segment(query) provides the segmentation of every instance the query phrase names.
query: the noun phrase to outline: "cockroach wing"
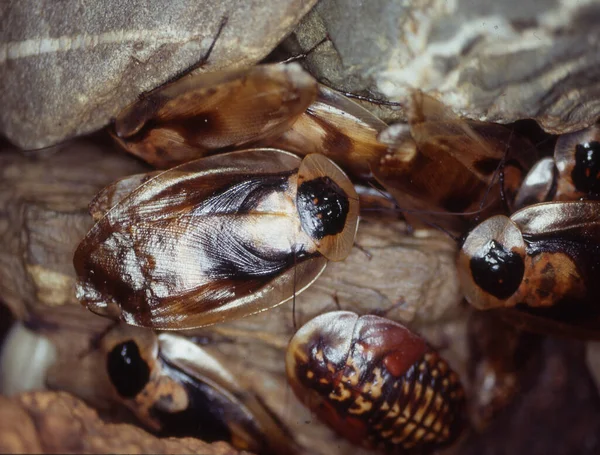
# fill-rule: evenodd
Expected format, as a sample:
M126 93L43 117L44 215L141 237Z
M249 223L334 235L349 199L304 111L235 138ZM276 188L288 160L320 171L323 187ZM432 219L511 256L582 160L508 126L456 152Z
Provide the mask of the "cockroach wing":
M259 453L280 454L292 454L297 453L297 448L292 437L288 433L288 429L278 422L250 390L243 386L225 367L219 360L199 346L182 337L166 333L158 335L160 346L161 356L172 366L183 372L190 378L209 385L216 391L215 398L219 395L226 399L221 403L222 409L222 418L229 423L236 433L237 438L243 440L249 449Z
M381 159L386 150L386 146L377 140L377 136L387 125L361 106L335 91L319 84L317 98L289 129L272 141L266 141L267 145L291 151L303 155L315 153L323 154L341 166L350 174L359 178L371 178L370 162Z
M455 216L440 216L449 213L469 213L479 210L480 202L477 196L483 194L487 186L452 156L442 150L434 157L421 153L408 130L400 127L405 125L393 125L385 131L380 138L388 143L389 151L380 161L371 163L373 175L394 198L412 224L418 225L420 221L434 223L450 229L462 231L468 226L468 222ZM412 218L409 211L416 211L420 213L418 217Z
M488 124L461 119L441 103L419 91L414 91L409 108L409 125L393 125L379 135L379 140L388 145L388 152L382 160L373 163L373 174L396 199L402 209L408 209L485 217L505 212L506 206L500 199L502 193L499 178L494 179L501 171L504 175L502 188L510 205L526 171L536 158L531 146L520 139L509 130L498 125ZM425 222L430 221L454 230L463 230L469 223L456 217L441 217L436 212L434 217L421 216Z
M595 248L600 247L600 202L592 201L574 201L570 202L555 202L541 203L526 207L514 213L510 218L516 223L526 239L535 240L541 238L566 240L570 237L572 241L581 242L589 242L591 246Z
M537 153L534 147L507 128L494 124L462 119L441 103L419 91L414 91L409 118L412 136L421 152L434 157L442 150L453 156L483 181L488 183L498 167L502 159L507 155L507 165L511 165L510 161L519 160L519 166L521 170L530 168L537 158Z
M184 329L198 327L257 313L287 301L314 281L324 269L327 260L316 251L314 243L301 229L295 202L295 178L300 162L299 158L286 152L269 149L254 149L201 159L164 172L142 184L110 210L91 230L75 252L74 263L78 276L78 298L93 312L106 313L118 306L122 319L130 324L161 329Z
M131 105L118 115L115 125L116 138L126 149L156 167L165 168L204 156L210 151L232 147L237 147L272 136L277 136L290 127L315 99L317 90L317 82L297 64L260 65L246 70L228 71L187 76L164 87L157 89Z
M124 177L112 183L101 190L92 200L88 206L89 213L93 217L94 221L98 221L114 206L141 185L150 179L160 174L162 171L156 171L143 174L137 174Z
M525 277L528 283L540 283L556 295L567 294L550 307L533 308L529 306L521 307L520 325L534 331L550 332L559 335L587 339L600 339L600 203L595 201L576 201L572 202L553 202L531 205L510 216L519 227L527 244L528 255L533 258L532 274ZM520 317L510 312L506 318L517 319ZM544 293L543 289L531 289L531 292Z

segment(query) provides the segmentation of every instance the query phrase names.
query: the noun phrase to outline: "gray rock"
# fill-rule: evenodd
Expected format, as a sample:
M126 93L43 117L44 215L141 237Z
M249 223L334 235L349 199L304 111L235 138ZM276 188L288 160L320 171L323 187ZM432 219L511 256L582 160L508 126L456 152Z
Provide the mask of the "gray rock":
M32 0L0 3L0 79L4 88L0 93L0 132L18 146L27 149L49 146L69 138L99 129L142 92L149 90L176 76L202 59L217 34L223 19L228 19L203 70L213 71L226 67L241 67L253 65L267 55L313 5L317 0L252 0L247 2L175 0L82 1L70 0L49 3Z
M389 100L406 102L409 90L419 89L431 94L460 114L478 120L506 123L525 118L535 118L547 132L560 133L580 129L593 123L600 114L600 32L595 25L600 17L600 3L594 2L543 0L498 1L486 0L425 0L412 2L396 1L324 0L303 21L294 38L301 49L309 49L327 34L332 40L318 47L308 59L310 70L319 78L330 82L335 88L378 96L385 95Z

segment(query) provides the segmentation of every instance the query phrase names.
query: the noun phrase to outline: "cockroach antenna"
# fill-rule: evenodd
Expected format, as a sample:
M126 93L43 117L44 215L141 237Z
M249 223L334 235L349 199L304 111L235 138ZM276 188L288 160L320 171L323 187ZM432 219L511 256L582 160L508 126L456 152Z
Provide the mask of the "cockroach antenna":
M313 52L322 45L331 39L328 34L326 36L306 51L296 55L294 55L278 63L285 64L294 62L305 59Z
M402 107L405 105L402 103L385 100L378 98L367 96L351 93L353 92L338 91L348 98L350 98L368 102L379 105L394 107Z
M507 211L509 209L505 191L505 182L504 167L506 163L506 160L510 146L511 141L515 131L511 129L510 133L503 155L498 164L495 170L490 183L488 186L480 203L479 210L474 220L474 224L477 224L479 220L479 214L483 211L485 202L490 193L491 189L498 178L500 183L500 197L504 204Z

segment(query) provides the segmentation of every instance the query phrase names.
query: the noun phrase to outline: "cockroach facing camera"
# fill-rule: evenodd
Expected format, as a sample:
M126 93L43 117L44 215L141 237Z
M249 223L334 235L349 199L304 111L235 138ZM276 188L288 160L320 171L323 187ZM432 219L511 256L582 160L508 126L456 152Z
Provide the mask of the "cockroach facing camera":
M113 389L113 399L129 408L148 429L162 436L196 437L208 441L229 441L237 448L265 454L297 453L297 446L287 433L287 429L272 417L271 411L265 408L252 392L245 390L220 360L189 340L175 335L165 333L158 335L152 331L121 324L109 331L100 341L100 351L105 359L106 374Z
M337 311L318 316L301 327L290 342L286 356L286 369L289 382L297 397L338 433L355 444L372 449L381 449L389 453L427 453L451 443L459 436L464 422L465 399L463 389L456 375L438 353L430 348L423 339L400 324L377 316L359 316L353 312Z
M581 338L600 338L600 310L598 306L600 289L600 203L593 201L578 201L573 202L550 202L531 205L514 213L510 218L503 216L492 217L479 225L466 238L458 258L458 270L462 288L468 301L477 309L510 308L520 310L506 315L527 329Z
M105 189L91 206L97 217L104 214L77 248L73 262L78 275L77 296L89 310L106 316L116 309L123 320L130 324L161 329L183 329L199 327L260 312L285 302L309 286L323 272L328 259L336 261L344 259L352 248L358 222L358 198L353 186L344 173L329 159L321 155L309 155L302 160L294 155L277 149L250 149L196 160L155 175L134 177L130 180L117 182ZM142 183L131 189L131 182Z
M548 157L541 160L530 170L516 196L515 205L517 209L536 203L551 201L600 200L600 126L596 124L583 130L567 134L561 135L556 142L553 157Z
M520 209L509 217L500 215L489 218L470 232L465 240L458 258L458 272L462 288L467 300L477 309L510 309L499 314L526 330L585 339L600 339L600 312L597 303L600 298L600 204L597 200L600 178L600 134L597 124L581 131L560 136L555 145L554 156L541 159L531 169L516 193L514 206Z

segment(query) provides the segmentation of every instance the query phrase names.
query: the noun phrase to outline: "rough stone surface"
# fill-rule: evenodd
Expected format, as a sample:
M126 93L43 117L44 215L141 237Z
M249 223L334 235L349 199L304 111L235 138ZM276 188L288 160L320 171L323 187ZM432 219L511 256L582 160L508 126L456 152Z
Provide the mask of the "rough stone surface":
M226 67L240 67L253 65L267 55L311 7L317 0L253 0L248 2L226 1L150 0L107 1L71 0L50 3L33 0L0 2L0 79L4 88L0 93L0 130L15 144L26 149L44 147L103 127L124 107L139 95L167 81L201 60L213 41L224 18L228 19L204 68L213 71Z
M521 1L436 0L402 1L323 0L303 21L293 38L302 50L310 49L327 34L331 41L318 46L307 60L310 70L320 79L331 82L334 87L378 97L384 94L389 100L406 102L408 92L413 89L420 89L434 96L460 114L474 119L504 123L526 118L535 118L547 132L558 133L580 129L593 123L600 115L600 33L595 25L600 17L600 4L590 1L525 0ZM401 118L403 110L396 110L396 118ZM387 112L387 118L394 118L394 112Z
M0 395L0 453L86 453L90 454L117 453L129 454L136 453L179 454L228 455L251 454L245 451L239 452L224 442L209 444L193 438L172 438L160 439L135 426L124 424L110 424L101 420L96 412L80 400L67 393L61 392L31 392L10 399Z

